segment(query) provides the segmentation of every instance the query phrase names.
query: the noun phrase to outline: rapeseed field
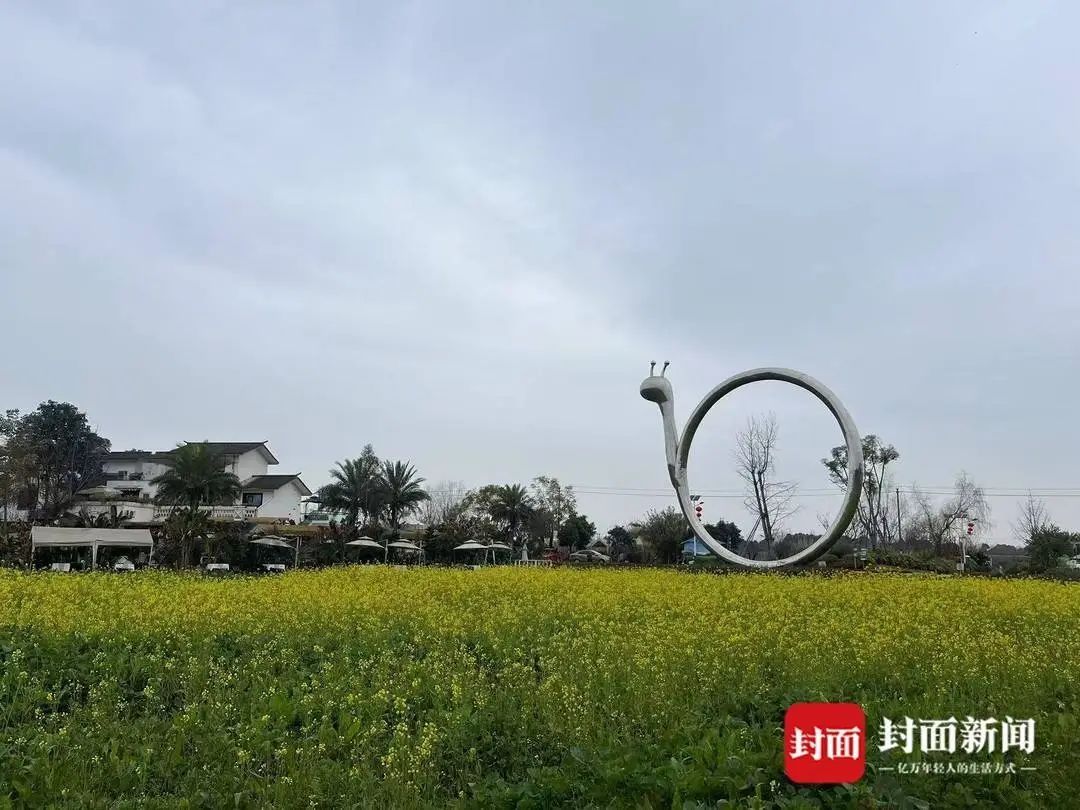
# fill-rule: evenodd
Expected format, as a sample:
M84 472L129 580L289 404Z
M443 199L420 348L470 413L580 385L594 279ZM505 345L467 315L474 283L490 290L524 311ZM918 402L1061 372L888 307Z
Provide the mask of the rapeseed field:
M1080 807L1080 587L1052 582L879 574L793 576L685 574L672 571L491 568L480 571L362 566L268 577L218 579L167 573L57 575L0 572L0 806L140 807L719 806L778 807ZM903 774L889 770L906 755L879 751L874 738L882 718L1006 717L1036 720L1036 748L1007 758L1027 770L998 774ZM796 701L854 701L867 712L868 773L855 785L820 788L792 785L783 775L783 717Z

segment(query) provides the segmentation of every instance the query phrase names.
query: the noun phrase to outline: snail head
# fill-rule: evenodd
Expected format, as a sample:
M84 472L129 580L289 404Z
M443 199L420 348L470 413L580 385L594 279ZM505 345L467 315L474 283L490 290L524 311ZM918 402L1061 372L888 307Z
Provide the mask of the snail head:
M655 375L655 360L650 365L650 375L642 383L640 387L641 396L645 399L660 404L671 401L673 397L672 387L669 381L664 375L670 362L665 361L659 375Z

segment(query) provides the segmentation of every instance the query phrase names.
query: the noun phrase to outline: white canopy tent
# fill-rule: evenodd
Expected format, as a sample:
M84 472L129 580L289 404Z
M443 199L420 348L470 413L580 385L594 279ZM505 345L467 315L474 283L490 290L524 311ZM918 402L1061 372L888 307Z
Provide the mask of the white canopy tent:
M281 537L270 535L253 538L249 542L253 544L274 547L292 549L294 546Z
M408 540L400 538L396 540L387 542L384 548L384 562L388 561L389 549L395 549L410 554L415 553L419 555L418 560L423 561L423 550L422 546Z
M33 526L31 532L31 560L39 547L90 547L92 551L92 569L96 568L98 549L103 547L148 548L151 560L153 551L153 539L148 529L65 528L61 527Z
M455 547L453 551L470 550L486 550L488 547L474 540L470 540Z
M376 541L368 537L362 537L358 539L348 542L344 545L351 547L362 547L373 548L381 550L384 548L383 544Z
M486 564L488 554L491 550L491 545L481 543L476 540L469 540L453 548L456 551L476 551L481 550L484 552L483 559Z

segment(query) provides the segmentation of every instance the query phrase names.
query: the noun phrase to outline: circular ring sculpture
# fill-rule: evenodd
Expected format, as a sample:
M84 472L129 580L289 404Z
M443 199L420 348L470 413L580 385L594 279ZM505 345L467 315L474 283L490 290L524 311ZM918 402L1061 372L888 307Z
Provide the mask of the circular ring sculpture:
M861 493L864 470L860 436L852 418L834 393L813 377L794 370L781 368L759 368L736 374L712 389L691 414L681 439L675 424L672 386L664 374L669 363L665 363L660 375L654 375L655 363L651 364L650 376L641 383L640 392L642 397L659 405L663 422L668 471L682 511L697 538L717 556L735 565L758 570L776 569L813 561L825 553L847 529L857 509ZM745 385L760 381L783 381L805 389L822 401L836 419L841 429L847 450L848 485L841 508L827 532L808 547L786 558L774 560L750 560L725 547L709 534L698 519L691 501L687 473L687 463L692 440L704 416L722 397Z

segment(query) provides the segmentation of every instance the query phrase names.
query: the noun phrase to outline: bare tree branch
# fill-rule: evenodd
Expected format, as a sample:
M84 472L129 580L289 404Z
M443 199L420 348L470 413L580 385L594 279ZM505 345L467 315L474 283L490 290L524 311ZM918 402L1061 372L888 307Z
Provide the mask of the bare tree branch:
M1022 544L1027 545L1035 535L1047 529L1051 523L1044 501L1036 498L1029 492L1027 499L1020 506L1017 521L1012 524L1014 535Z
M793 501L797 492L797 484L789 481L775 481L775 454L778 438L778 426L775 414L771 413L763 417L750 417L745 428L737 433L734 455L737 473L745 482L747 493L744 503L747 509L759 519L766 546L770 550L784 520L798 510Z

